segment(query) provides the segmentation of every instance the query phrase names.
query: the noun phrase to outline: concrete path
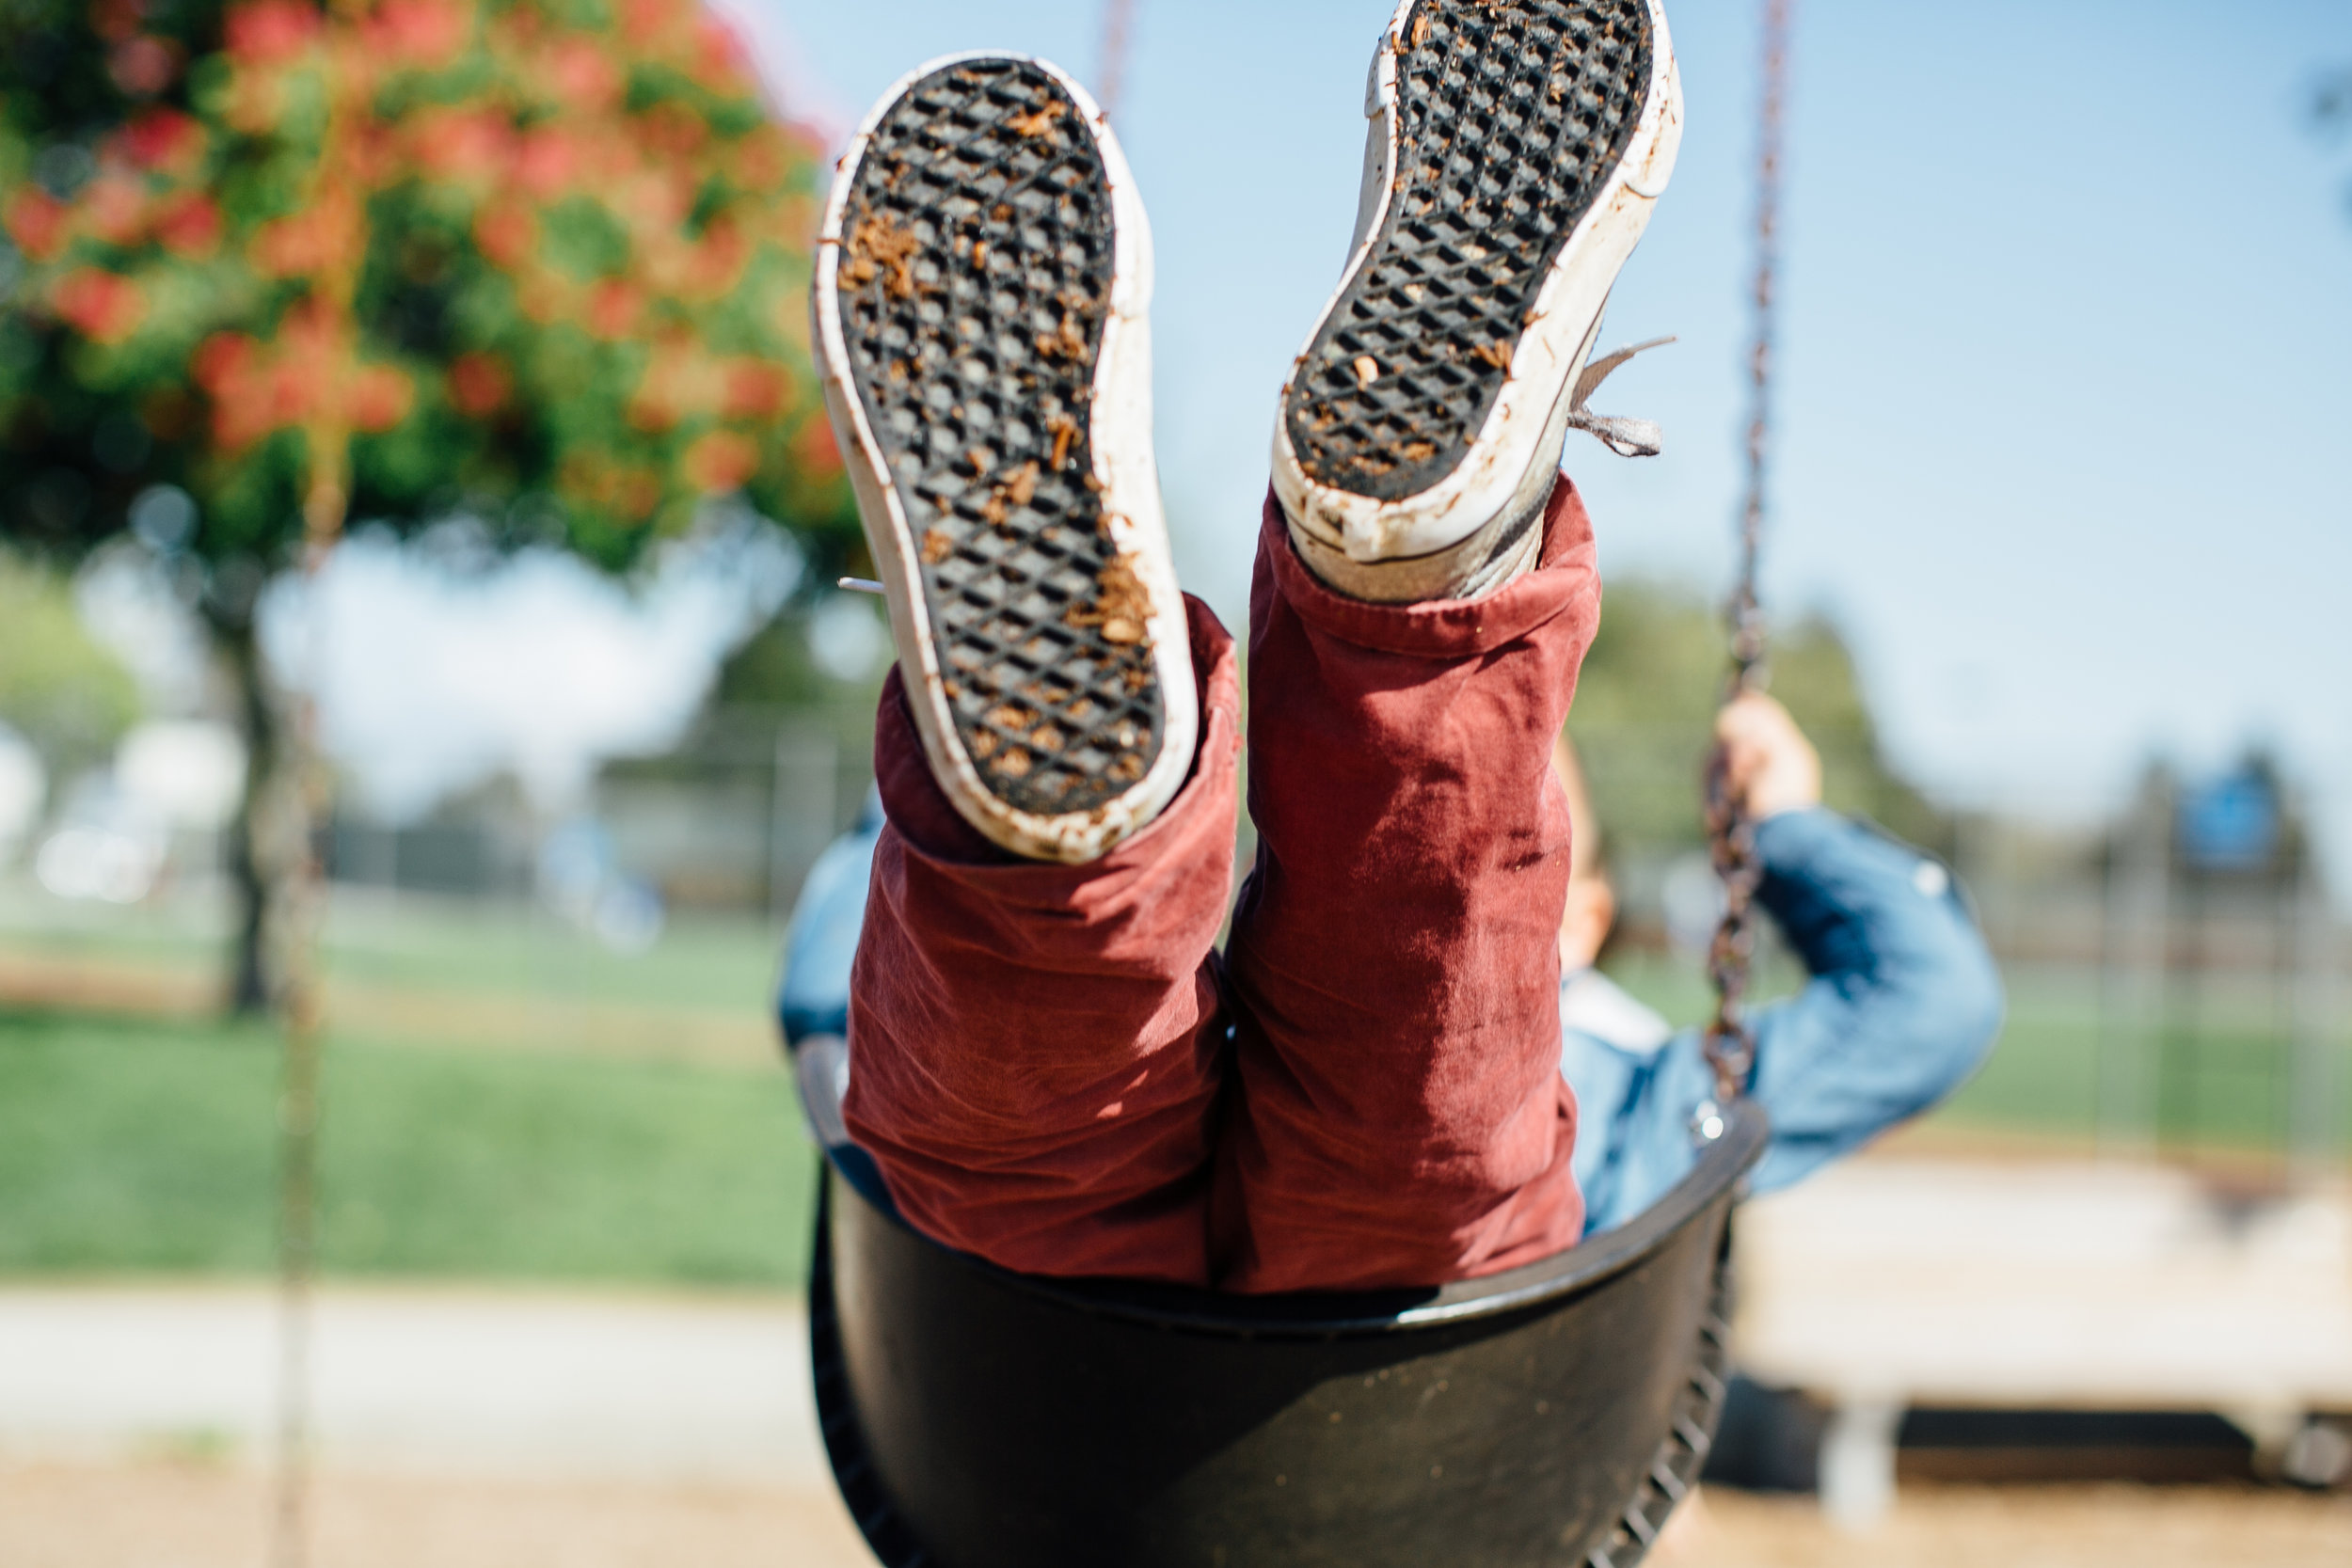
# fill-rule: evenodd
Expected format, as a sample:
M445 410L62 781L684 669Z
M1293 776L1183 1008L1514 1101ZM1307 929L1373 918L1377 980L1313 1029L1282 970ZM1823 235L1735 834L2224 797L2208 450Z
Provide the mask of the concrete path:
M316 1301L313 1359L318 1456L323 1465L580 1478L739 1481L830 1488L807 1381L804 1317L794 1302L331 1288ZM0 1289L0 1449L16 1454L82 1455L192 1449L261 1458L270 1453L277 1384L278 1315L265 1289Z

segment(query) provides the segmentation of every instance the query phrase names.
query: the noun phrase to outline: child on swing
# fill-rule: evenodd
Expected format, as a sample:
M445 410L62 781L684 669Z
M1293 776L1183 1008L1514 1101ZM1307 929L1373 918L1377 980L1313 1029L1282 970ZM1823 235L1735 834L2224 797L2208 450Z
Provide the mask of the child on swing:
M1363 202L1351 262L1282 393L1251 599L1247 721L1257 859L1229 916L1244 706L1233 639L1174 582L1150 443L1149 234L1117 144L1080 87L1041 61L979 55L926 67L884 98L845 156L827 215L812 309L818 360L897 642L875 741L879 821L811 876L783 994L813 1118L845 1171L927 1236L1023 1273L1153 1279L1246 1292L1435 1284L1531 1263L1640 1210L1691 1165L1697 1107L1713 1089L1692 1035L1674 1036L1590 971L1606 899L1579 869L1554 750L1600 607L1590 521L1556 458L1571 427L1629 451L1655 451L1654 428L1590 414L1584 401L1623 355L1592 359L1603 304L1671 171L1682 114L1671 49L1656 0L1406 0L1375 57ZM1761 1016L1752 1086L1775 1121L1760 1182L1785 1182L1936 1099L1974 1067L1996 1028L2000 995L1982 945L1939 866L1819 809L1818 763L1776 705L1742 698L1717 727L1766 866L1761 897L1817 976L1803 997Z

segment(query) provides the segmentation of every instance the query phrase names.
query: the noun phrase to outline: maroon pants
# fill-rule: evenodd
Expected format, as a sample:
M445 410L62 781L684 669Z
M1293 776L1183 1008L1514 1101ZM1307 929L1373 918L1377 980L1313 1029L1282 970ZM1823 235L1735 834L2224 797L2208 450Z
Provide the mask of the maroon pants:
M1245 1291L1433 1284L1514 1267L1565 1248L1581 1233L1582 1205L1569 1170L1576 1108L1560 1072L1556 934L1568 878L1568 811L1548 762L1599 611L1591 527L1565 479L1549 502L1541 566L1484 600L1394 607L1347 600L1321 586L1294 555L1274 499L1264 509L1252 595L1248 710L1249 806L1261 841L1221 963L1215 948L1232 885L1242 698L1233 641L1198 600L1189 605L1204 732L1191 778L1159 819L1092 864L1073 867L1009 857L963 822L933 784L895 673L883 695L875 758L886 816L852 987L849 1132L875 1159L905 1219L934 1239L1025 1273L1157 1279Z

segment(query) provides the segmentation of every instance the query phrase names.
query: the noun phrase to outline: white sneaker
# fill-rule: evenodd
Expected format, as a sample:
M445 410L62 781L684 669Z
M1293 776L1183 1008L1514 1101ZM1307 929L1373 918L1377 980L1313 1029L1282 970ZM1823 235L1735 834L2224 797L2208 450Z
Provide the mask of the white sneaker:
M998 845L1032 858L1087 863L1152 820L1177 792L1190 766L1200 721L1187 625L1168 544L1151 441L1150 234L1132 178L1099 108L1074 81L1049 64L1018 55L971 55L933 61L885 93L841 161L824 222L812 300L817 353L831 415L886 599L906 691L935 777L959 812Z
M1598 376L1583 376L1613 280L1637 243L1675 163L1683 119L1677 73L1660 0L1405 0L1392 18L1374 65L1366 106L1371 124L1356 250L1285 389L1274 442L1273 477L1296 548L1325 582L1351 596L1388 603L1477 596L1531 566L1541 548L1540 518L1568 427L1589 427L1621 451L1656 450L1654 426L1596 419L1581 408Z

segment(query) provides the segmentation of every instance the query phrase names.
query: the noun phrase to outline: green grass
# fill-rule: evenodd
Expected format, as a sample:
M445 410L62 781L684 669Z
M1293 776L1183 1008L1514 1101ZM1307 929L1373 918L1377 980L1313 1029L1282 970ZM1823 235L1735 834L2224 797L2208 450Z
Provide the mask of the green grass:
M1925 1120L1930 1128L1959 1133L2021 1134L2072 1146L2090 1145L2099 1132L2101 1021L2098 974L2081 966L2010 966L2005 974L2010 1007L2002 1037L1982 1070ZM2151 1130L2167 1148L2276 1149L2283 1138L2288 1048L2282 1039L2254 1023L2263 999L2249 996L2221 1006L2195 1033L2176 1032L2161 1071L2150 1064L2151 1077L2159 1083L2158 1125ZM1712 1000L1695 961L1630 953L1611 961L1617 981L1678 1023L1707 1018ZM1759 976L1759 999L1787 995L1802 979L1785 958L1766 965ZM2352 1148L2352 1095L2339 1095L2338 1148ZM2338 1038L2336 1080L2352 1085L2352 1046Z
M785 1286L802 1277L813 1160L786 1074L653 1063L514 1055L338 1042L327 1052L320 1208L323 1266L328 1273ZM0 1273L84 1275L164 1272L251 1273L268 1268L275 1243L274 1135L278 1045L267 1031L0 1012Z
M342 1275L793 1287L804 1271L814 1159L764 1022L775 940L763 920L682 920L645 956L616 958L547 917L425 900L339 905L327 947L344 1006L330 1006L321 1203L324 1268ZM0 1275L260 1274L275 1255L275 1118L279 1045L271 1029L181 1020L135 1021L0 1006ZM2099 993L2092 971L2053 968L2011 971L2010 1026L1985 1070L1930 1119L1934 1129L2087 1148L2098 1128ZM2250 996L2216 998L2197 1053L2157 1085L2167 1145L2260 1149L2276 1132L2280 1059ZM63 955L149 972L217 961L217 922L183 906L93 913L0 890L0 970ZM1695 963L1629 953L1613 963L1619 979L1679 1023L1704 1019L1709 1000ZM1765 965L1757 994L1786 994L1801 978L1784 958ZM2338 1080L2352 1086L2352 1052Z
M346 892L338 896L323 934L324 968L331 979L371 986L468 996L552 995L574 1001L688 1008L764 1008L780 950L780 936L764 918L688 913L674 918L662 940L644 954L616 955L546 911L409 894L395 902ZM61 903L17 880L0 881L0 956L99 959L167 972L224 973L229 948L228 908L209 901L167 898L131 909Z
M534 990L572 1000L692 1009L730 1008L763 1014L772 983L781 942L764 922L748 919L686 915L675 919L663 940L644 954L618 956L564 927L551 914L452 905L435 911L428 919L396 913L344 912L331 928L325 949L328 973L337 979L402 989L497 995Z
M2010 1014L2001 1040L1982 1071L1931 1116L1932 1122L1954 1130L2025 1132L2087 1142L2096 1131L2097 1016L2079 992L2084 983L2066 976L2021 977L2010 976ZM1634 953L1613 958L1609 968L1619 983L1677 1023L1696 1022L1711 1013L1712 996L1694 959ZM1790 994L1803 983L1802 972L1782 955L1762 964L1755 995L1759 1006Z

